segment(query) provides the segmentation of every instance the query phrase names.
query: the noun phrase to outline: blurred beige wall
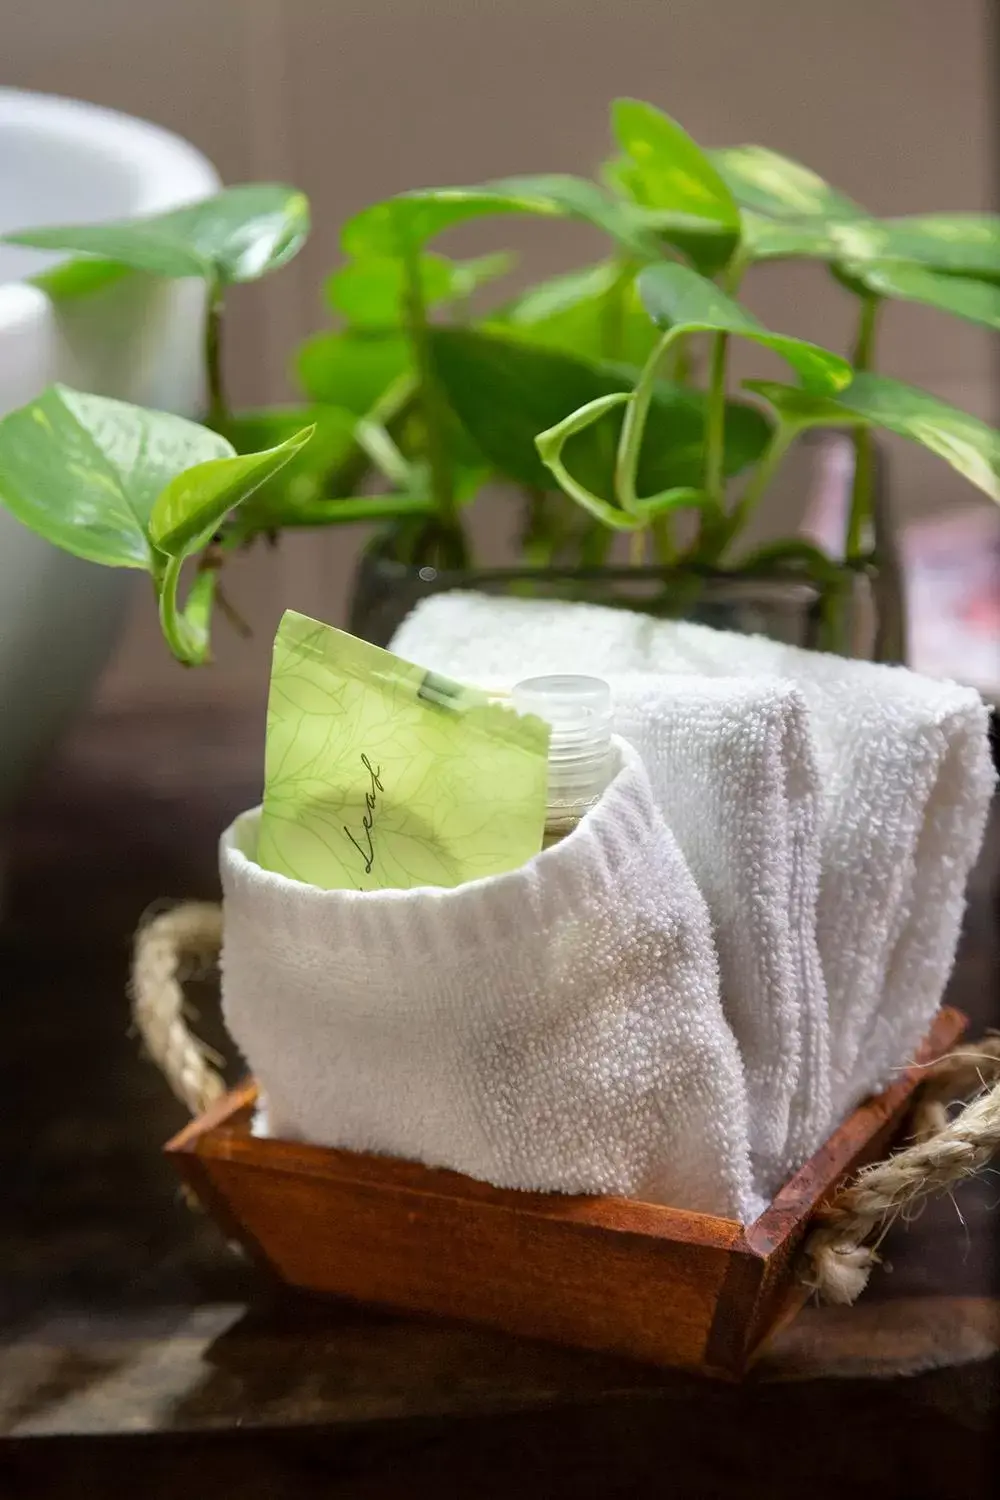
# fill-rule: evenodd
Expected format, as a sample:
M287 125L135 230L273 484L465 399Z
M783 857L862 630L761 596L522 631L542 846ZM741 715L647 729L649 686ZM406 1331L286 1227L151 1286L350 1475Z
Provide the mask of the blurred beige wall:
M76 96L145 116L188 136L214 160L226 181L282 177L306 189L314 203L315 231L304 254L271 282L238 291L232 301L227 360L234 397L242 402L287 396L286 352L294 340L324 322L318 282L335 260L337 224L362 204L407 187L543 170L590 171L607 151L606 101L621 93L647 98L670 110L704 145L757 141L794 155L880 214L993 206L990 0L34 0L0 0L0 82ZM220 620L218 664L202 673L183 673L164 657L149 600L140 589L129 632L102 689L107 700L263 696L269 638L285 605L340 619L360 533L338 533L286 542L277 556L260 553L237 564L229 589L256 629L253 643L237 641ZM994 414L993 371L988 336L923 309L893 307L884 321L883 367L987 416ZM849 335L844 298L819 268L768 268L746 283L746 299L772 324L844 348ZM563 225L496 221L476 228L473 244L511 243L522 250L527 275L545 275L586 257L592 247L586 231ZM945 467L902 445L892 450L896 495L911 512L968 499L968 493Z

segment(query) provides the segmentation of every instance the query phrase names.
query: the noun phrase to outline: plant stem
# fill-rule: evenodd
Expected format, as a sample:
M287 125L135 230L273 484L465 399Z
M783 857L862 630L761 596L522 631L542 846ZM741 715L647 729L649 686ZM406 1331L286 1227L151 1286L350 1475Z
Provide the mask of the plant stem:
M680 336L674 342L672 349L672 358L669 369L666 373L668 379L674 383L682 386L690 384L693 371L689 336Z
M795 435L795 428L779 423L758 465L757 469L718 535L718 543L712 557L701 557L704 562L717 560L744 528L777 471Z
M225 593L221 587L217 587L215 591L215 602L221 612L237 635L244 640L250 640L253 636L252 628Z
M270 514L258 525L250 524L239 533L239 541L244 543L260 533L278 529L322 527L330 525L392 520L433 515L432 503L423 497L391 493L382 495L368 495L310 501L293 506L284 511Z
M644 431L653 394L659 366L664 354L671 344L675 335L673 330L668 330L658 342L647 359L627 406L619 440L615 472L615 495L623 509L634 515L637 507L636 481Z
M863 426L856 428L853 439L854 455L854 471L849 511L844 544L844 556L847 561L856 561L861 555L866 524L870 517L871 496L874 464L873 440L870 428Z
M875 639L873 645L874 659L879 662L906 663L908 654L907 594L899 548L884 486L881 482L876 463L872 499L872 521L873 547L871 559L871 585L876 617Z
M168 557L158 578L154 576L154 584L157 588L159 599L159 613L162 632L172 653L184 665L196 664L196 653L178 606L177 596L183 559L176 557Z
M737 292L748 265L744 249L741 244L721 276L721 283L723 291L729 296L735 296Z
M729 335L722 331L713 336L706 403L705 437L704 488L714 501L721 517L725 509L725 453L726 375ZM738 251L722 276L723 288L728 295L735 295L747 264ZM718 523L703 513L699 528L706 533L706 539L718 530Z
M424 418L432 494L436 512L443 523L450 524L456 520L456 509L452 471L448 452L440 390L433 370L426 310L420 276L419 256L404 232L401 238L401 249L406 281L405 305L419 387L419 396Z
M872 494L874 474L874 443L871 428L861 425L855 431L853 441L855 459L850 506L845 539L844 554L847 561L857 560L861 553L865 529L871 518ZM861 298L860 317L852 361L856 371L868 371L871 367L874 351L875 332L880 299L875 296L867 295Z
M877 315L881 299L874 295L865 295L861 300L859 323L854 347L851 358L855 369L861 371L870 369L874 350L874 343Z
M356 440L375 468L382 476L405 493L413 486L413 467L396 445L386 427L370 418L359 418L355 426Z
M650 527L655 554L658 562L662 565L669 566L674 564L676 560L676 550L668 516L653 519Z
M704 488L721 509L723 504L724 447L725 432L726 366L728 347L728 334L718 332L713 339L706 408L705 439Z
M226 426L229 416L228 405L225 397L222 364L222 323L223 299L220 285L216 279L207 284L207 305L204 338L204 353L208 400L207 425L216 430L221 430Z
M378 398L368 414L370 420L381 425L388 431L391 438L395 439L417 396L417 383L412 374L408 373L394 380ZM355 438L347 457L324 478L324 492L331 498L341 496L352 497L361 485L371 466L370 456Z
M404 414L417 392L417 383L411 373L404 373L391 382L377 399L367 414L370 419L387 427L394 421Z

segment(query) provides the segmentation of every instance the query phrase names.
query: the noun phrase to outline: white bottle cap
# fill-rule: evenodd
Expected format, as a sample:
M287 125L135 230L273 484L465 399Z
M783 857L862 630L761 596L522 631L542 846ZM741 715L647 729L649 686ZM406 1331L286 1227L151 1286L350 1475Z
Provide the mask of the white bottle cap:
M605 680L581 675L550 675L526 679L516 684L512 692L513 705L518 712L534 714L550 725L548 804L550 808L590 805L599 798L608 783L611 764L611 690Z

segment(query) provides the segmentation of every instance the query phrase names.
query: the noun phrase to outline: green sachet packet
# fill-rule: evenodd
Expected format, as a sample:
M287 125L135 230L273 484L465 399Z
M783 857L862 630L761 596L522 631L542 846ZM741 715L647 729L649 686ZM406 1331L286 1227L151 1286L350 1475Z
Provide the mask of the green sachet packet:
M516 868L541 850L546 812L548 725L490 701L484 692L452 682L334 628L288 610L275 638L267 722L264 795L256 860L264 868L324 889L375 890L454 885Z

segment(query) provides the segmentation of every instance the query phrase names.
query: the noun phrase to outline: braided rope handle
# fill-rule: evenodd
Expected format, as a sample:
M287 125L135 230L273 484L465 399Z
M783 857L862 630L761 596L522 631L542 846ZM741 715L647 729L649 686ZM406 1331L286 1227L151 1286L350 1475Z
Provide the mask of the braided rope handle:
M928 1067L912 1119L913 1144L862 1170L819 1211L801 1252L800 1279L827 1301L849 1305L861 1294L879 1257L871 1238L901 1215L908 1215L924 1200L976 1174L1000 1149L1000 1082L988 1088L989 1079L1000 1077L1000 1037L988 1036L971 1048L959 1047ZM153 916L141 926L135 940L131 986L133 1017L148 1054L161 1070L175 1095L197 1116L225 1091L216 1054L189 1029L182 982L217 963L222 933L222 909L218 904L190 902ZM954 1118L948 1118L948 1103L979 1090Z
M173 1092L196 1117L226 1090L218 1066L223 1060L193 1033L188 1024L183 981L211 971L218 961L222 936L222 907L215 903L186 902L151 917L140 925L134 943L130 991L133 1020L148 1055L161 1071Z
M826 1301L851 1305L862 1292L878 1259L878 1244L868 1243L877 1230L883 1232L899 1217L909 1218L923 1201L977 1174L1000 1149L1000 1083L987 1084L1000 1075L1000 1037L989 1035L971 1047L957 1047L929 1067L911 1119L912 1144L863 1169L816 1214L817 1224L804 1244L800 1278ZM971 1094L975 1094L953 1119L948 1116L948 1103Z

